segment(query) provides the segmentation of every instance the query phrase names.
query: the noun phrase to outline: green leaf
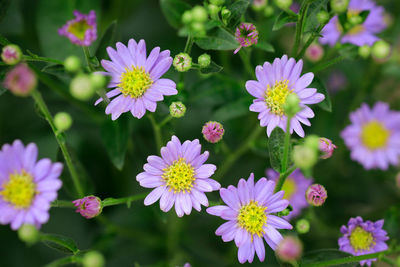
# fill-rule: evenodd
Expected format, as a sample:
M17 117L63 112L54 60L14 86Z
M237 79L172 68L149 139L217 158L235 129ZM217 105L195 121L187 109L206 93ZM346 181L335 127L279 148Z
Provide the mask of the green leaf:
M279 173L280 172L281 172L283 153L284 155L284 141L285 135L284 131L280 128L276 127L272 132L268 140L268 146L270 158L271 167L276 171Z
M191 9L191 6L187 3L181 0L160 0L161 9L168 23L173 27L177 29L181 27L182 23L181 18L183 13L187 10Z
M8 45L9 43L10 45L10 41L4 37L5 36L0 35L0 44L4 46Z
M251 100L247 97L243 97L236 101L235 101L223 106L217 110L214 114L215 119L218 121L225 121L239 117L244 115L248 113L248 108L250 104Z
M324 110L330 112L332 111L332 105L330 97L328 92L322 80L317 77L314 77L314 79L310 86L308 87L312 88L316 88L318 92L324 95L325 97L325 98L322 102L318 103L318 106Z
M257 48L267 52L271 52L271 53L275 52L275 49L274 48L270 43L262 41L260 41L254 46Z
M220 66L213 61L212 60L209 66L205 68L201 68L200 71L203 74L216 73L220 72L223 68L224 67Z
M129 120L127 116L121 116L117 121L106 120L101 130L101 134L103 142L106 148L108 154L111 160L114 165L118 170L122 170L123 166L124 166L125 156L127 150L130 133L130 129Z
M62 236L63 235L49 234L41 234L40 240L47 246L54 249L64 253L71 254L75 254L79 252L79 250L74 240L68 237Z
M205 50L231 50L236 49L239 45L232 34L231 34L224 29L223 29L219 27L214 29L208 33L206 37L196 38L195 41L197 45L201 48Z
M11 3L11 0L0 0L0 22L2 21L5 16L6 15Z
M248 0L237 0L227 7L231 12L231 16L230 16L227 24L229 28L234 29L239 23L241 18L245 13L250 3L250 1Z
M71 255L73 256L69 256L62 258L58 259L44 266L45 267L56 267L68 265L68 264L81 262L81 258L79 256Z
M65 72L64 66L60 64L49 64L42 68L41 71L47 73L57 76L63 75L67 74Z
M304 31L307 32L315 32L315 31L319 25L320 24L317 18L317 14L322 10L326 10L329 0L317 0L310 4L310 5L308 9L308 13L306 17L305 18L304 27Z
M297 15L295 16L286 12L282 11L278 16L275 21L272 30L275 31L276 31L280 29L286 25L287 24L293 22L297 22L298 17Z
M117 22L114 20L107 28L100 40L100 41L95 53L96 58L103 59L107 57L106 48L111 45L115 43L115 34L116 30Z
M321 250L316 250L306 253L303 257L301 262L301 266L307 266L307 264L317 263L318 262L328 260L338 259L346 257L352 256L351 254L341 251L337 249L319 249ZM350 267L358 265L358 263L349 263L340 265L342 267Z

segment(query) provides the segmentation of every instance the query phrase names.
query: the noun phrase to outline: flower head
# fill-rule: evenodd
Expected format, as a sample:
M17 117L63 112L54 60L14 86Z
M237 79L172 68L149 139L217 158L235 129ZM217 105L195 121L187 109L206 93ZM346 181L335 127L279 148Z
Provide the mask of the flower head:
M156 102L163 100L164 95L177 95L176 83L169 79L161 79L161 76L171 67L172 61L169 50L160 51L159 47L154 48L147 58L145 40L140 40L138 44L134 39L130 39L127 47L120 42L116 43L117 51L110 47L106 48L111 60L102 60L101 63L106 71L103 74L111 76L111 80L108 86L113 89L107 93L107 97L111 98L115 97L108 105L105 112L112 115L112 120L116 120L122 113L130 111L134 117L139 118L143 117L147 110L154 112L157 106ZM101 98L96 101L95 106L103 100Z
M9 65L13 65L17 63L21 60L22 54L21 50L20 50L19 46L12 44L11 44L3 47L1 55L3 62Z
M347 226L342 226L340 230L343 236L339 238L338 242L340 250L357 256L367 254L383 251L389 249L385 242L388 239L386 231L382 229L385 220L379 220L375 222L369 221L364 222L362 218L358 216L358 217L350 219ZM360 265L366 265L371 266L372 261L376 261L376 259L369 259L360 261Z
M180 53L174 57L173 61L173 65L177 71L181 72L185 72L189 70L192 66L192 58L186 53Z
M178 101L179 102L172 102L170 106L169 107L170 115L175 118L180 118L184 116L186 112L186 107L182 102Z
M213 121L209 121L203 126L202 131L202 132L204 139L211 143L215 143L219 142L222 138L224 134L224 130L223 126L219 122Z
M37 78L33 72L25 63L21 63L16 66L11 70L7 73L5 78L4 83L5 88L9 89L12 93L18 96L28 96L32 90L36 87L37 83Z
M96 40L97 38L96 12L92 9L87 15L83 14L76 10L75 9L74 14L75 18L69 21L63 26L58 30L59 35L67 37L73 43L82 46L90 46L92 42Z
M348 29L344 30L341 24L340 24L338 16L334 16L324 28L321 33L323 37L319 38L322 44L328 44L333 47L340 39L340 43L350 43L356 45L356 46L371 45L380 39L375 35L386 28L386 24L384 20L384 11L383 7L377 6L373 0L351 0L348 7L346 15L349 21L355 20L354 18L358 17L361 12L366 11L370 11L364 22L352 24L350 23Z
M236 29L235 33L235 37L238 42L239 42L239 46L234 52L235 55L242 47L247 47L257 43L258 41L258 32L256 28L253 24L249 23L241 23Z
M313 206L319 206L323 205L328 196L325 187L319 184L313 184L308 187L305 194L306 199L309 204Z
M293 172L287 177L282 187L282 191L285 191L283 198L288 200L293 209L289 214L290 215L283 217L288 220L289 220L300 215L301 211L308 206L308 204L305 197L305 193L308 187L312 184L313 178L307 179L298 168ZM266 174L268 178L276 182L279 178L279 173L272 169L267 169Z
M102 203L100 198L93 196L88 196L81 199L79 199L72 201L72 202L76 208L77 206L76 212L81 214L81 215L87 219L90 219L95 217L99 215L102 211Z
M371 109L367 104L363 104L359 109L350 114L350 120L352 124L348 126L341 132L341 136L351 151L351 158L363 165L365 169L370 169L377 168L386 170L390 164L397 165L399 161L400 151L400 143L397 141L400 140L400 112L390 110L388 104L383 102L377 102Z
M204 164L210 154L207 151L201 154L201 146L198 140L186 141L182 144L176 136L173 136L171 141L169 141L165 147L161 148L161 157L155 156L149 156L147 159L148 163L144 165L144 172L137 175L136 179L142 187L151 188L155 188L144 200L145 206L150 205L160 199L160 207L162 211L168 212L175 203L175 211L180 218L185 214L190 215L192 207L198 211L201 211L201 205L208 206L208 199L204 193L214 191L220 189L220 184L214 180L210 178L216 170L216 166L212 164Z
M207 212L212 215L219 216L223 219L228 221L221 225L216 231L216 235L220 235L225 243L234 240L238 250L238 259L240 263L253 262L255 252L261 261L265 260L265 253L263 238L274 251L283 238L276 229L292 229L292 226L285 220L273 214L284 210L289 204L288 200L282 199L284 195L284 191L280 191L274 194L275 182L262 178L255 184L253 174L251 174L248 180L240 179L237 187L230 185L227 189L223 188L219 191L222 199L227 205L221 205L208 208Z
M326 138L320 138L320 142L319 147L320 151L324 154L320 157L323 159L327 159L331 157L332 156L333 152L337 147L332 143L332 141Z
M276 58L272 64L265 62L263 66L257 66L255 70L257 81L251 80L246 82L246 89L252 96L256 97L250 107L250 111L259 112L260 126L267 126L268 137L275 127L279 127L285 131L286 127L287 116L284 113L284 105L289 94L296 94L300 100L300 104L301 109L291 120L291 125L290 132L295 131L299 136L304 137L304 131L300 123L310 126L311 124L308 118L314 117L314 112L305 104L315 104L321 102L324 98L323 94L317 93L317 89L313 88L307 88L311 83L314 77L313 73L306 73L300 77L304 61L300 60L296 63L294 58L289 58L285 55L281 58Z
M301 257L303 249L303 246L299 239L295 237L289 236L287 236L280 242L277 248L276 253L281 260L288 262L296 261L297 260Z
M49 218L50 203L57 198L57 190L61 187L62 183L59 177L64 166L60 163L53 163L48 159L42 159L37 161L38 150L36 145L32 143L25 147L20 140L15 140L12 145L7 144L3 145L0 154L0 224L11 224L11 229L16 230L24 224L28 224L35 225L38 229L43 224L47 222Z

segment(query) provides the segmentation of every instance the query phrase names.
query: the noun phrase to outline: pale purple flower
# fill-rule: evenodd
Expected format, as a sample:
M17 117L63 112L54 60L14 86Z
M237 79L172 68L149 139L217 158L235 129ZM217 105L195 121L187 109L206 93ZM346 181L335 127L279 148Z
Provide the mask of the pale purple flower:
M313 180L312 178L306 178L299 169L294 170L286 179L282 187L282 191L284 191L284 195L283 198L288 200L293 209L288 215L283 218L290 220L300 215L301 211L308 206L308 202L307 202L305 197L305 193L308 187L312 184ZM277 182L279 178L279 173L272 169L267 169L266 174L267 178Z
M101 63L106 71L101 73L112 77L108 87L113 89L107 93L107 97L111 98L115 97L107 106L105 113L112 115L112 120L116 120L122 113L130 111L134 117L139 118L143 117L147 110L154 112L157 106L157 102L163 100L164 95L177 95L176 83L169 79L161 79L161 76L168 71L172 63L172 58L169 50L160 51L159 47L154 48L147 58L145 40L140 40L138 44L134 39L130 39L127 46L119 42L116 45L117 51L110 47L106 48L111 61L102 59ZM98 99L95 104L96 105L102 101L102 99Z
M327 191L324 186L323 186L319 184L313 184L308 187L305 194L306 200L309 204L313 206L318 206L316 207L323 205L328 196Z
M66 37L73 43L77 45L84 46L90 46L92 42L96 40L97 38L96 12L92 9L87 15L83 14L76 10L75 9L74 14L75 18L69 21L63 26L58 30L58 34Z
M333 153L333 151L337 148L336 145L334 145L330 139L324 138L320 138L319 148L322 153L321 158L323 159L327 159L331 157Z
M258 41L258 34L259 34L256 28L253 24L249 23L241 23L236 29L235 33L235 37L238 42L239 42L239 46L234 52L235 55L242 47L247 47L257 43Z
M211 143L215 143L219 142L222 138L224 134L224 129L222 125L218 122L214 121L209 121L203 126L202 131L202 132L204 139Z
M25 63L21 63L16 66L11 70L7 72L4 80L4 87L10 90L14 94L18 96L26 96L30 94L32 90L36 87L37 83L37 79L34 73Z
M351 254L356 256L374 253L387 250L388 248L387 244L385 243L389 238L386 231L382 229L384 223L383 219L375 222L369 221L364 222L362 218L358 216L358 217L350 219L347 226L343 225L340 230L343 236L338 239L339 248L340 250ZM377 260L375 259L369 259L360 261L361 266L366 265L371 266L372 262Z
M186 141L182 144L176 136L172 136L172 140L167 143L166 147L161 148L161 157L155 156L149 156L147 159L148 163L144 165L144 172L138 174L136 178L140 185L147 188L156 188L143 200L146 206L153 204L160 199L160 207L162 211L167 212L175 205L175 211L180 218L185 214L190 215L192 208L201 211L201 205L208 206L208 200L204 192L211 192L219 189L221 184L210 178L216 170L216 166L212 164L204 164L209 155L208 150L201 155L201 146L198 140Z
M285 131L287 122L287 117L284 113L284 105L289 94L294 93L299 97L301 110L291 119L291 123L290 132L295 131L299 136L304 137L304 131L300 123L310 126L311 124L308 119L314 117L314 112L306 104L315 104L321 102L325 98L323 94L317 93L317 89L313 88L307 88L311 83L314 77L313 73L307 73L301 76L303 61L299 60L297 64L294 58L288 59L287 54L280 58L276 58L272 64L265 62L263 66L257 66L255 70L257 81L251 80L246 82L246 89L252 96L256 97L250 107L250 111L259 113L258 117L260 121L260 125L263 127L267 126L267 133L269 137L274 128L279 127Z
M7 144L3 145L0 154L0 224L10 224L13 230L17 230L24 224L29 224L34 225L38 228L49 220L49 211L51 202L57 198L57 192L61 187L62 183L59 177L64 166L60 163L53 163L47 158L37 161L38 150L36 145L31 143L25 147L20 140L15 140L12 145Z
M374 1L370 0L350 0L350 1L346 15L349 19L354 16L358 16L362 11L370 11L364 22L361 24L354 25L345 32L339 21L338 16L334 16L324 28L321 33L323 37L319 39L322 44L328 44L333 47L337 42L346 43L350 43L359 46L368 45L370 46L380 39L375 35L386 29L386 24L384 18L384 8L376 5Z
M76 208L77 206L76 212L81 214L81 215L87 219L90 219L95 217L99 215L102 211L102 203L100 198L93 196L88 196L81 199L79 199L72 201L72 202Z
M378 102L371 108L365 103L357 110L350 114L351 125L347 126L341 133L341 137L344 139L345 143L351 151L351 158L363 165L366 170L377 168L384 170L388 169L389 164L397 165L399 163L400 151L400 112L396 111L391 111L388 104L383 102Z
M277 248L276 253L280 259L286 262L292 262L297 260L301 257L303 249L303 248L302 244L298 238L290 236L286 236L279 244Z
M273 214L284 210L289 204L288 200L282 199L285 192L281 191L274 194L275 182L262 178L254 185L254 176L252 173L247 180L240 179L237 188L231 185L226 189L224 188L220 189L220 195L222 199L227 205L221 205L208 208L207 212L212 215L219 216L223 219L228 221L221 225L216 231L216 235L220 235L225 243L234 240L238 250L238 259L240 263L253 262L255 252L260 260L264 261L265 253L263 238L274 251L283 238L281 234L275 229L292 229L292 226L285 220Z

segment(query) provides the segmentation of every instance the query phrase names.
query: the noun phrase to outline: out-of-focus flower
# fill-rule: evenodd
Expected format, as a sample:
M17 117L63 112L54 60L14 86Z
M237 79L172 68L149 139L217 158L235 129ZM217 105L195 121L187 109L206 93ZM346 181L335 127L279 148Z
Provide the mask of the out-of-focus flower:
M256 11L262 11L267 5L267 0L254 0L251 5L252 9Z
M258 34L259 34L256 28L253 24L249 23L241 23L236 29L235 33L235 37L238 42L239 42L239 46L234 52L235 55L242 47L248 47L254 44L257 44L258 40Z
M47 222L49 218L50 203L56 199L58 189L61 188L62 183L59 177L64 166L60 163L53 163L48 159L42 159L37 161L38 150L36 145L32 143L25 147L20 140L15 140L12 145L7 144L3 145L0 154L0 188L0 224L10 224L13 230L17 230L24 224L28 224L35 225L38 229L43 224Z
M296 222L296 231L300 234L304 234L309 232L310 228L310 224L308 220L306 219L301 219Z
M130 39L127 47L120 42L116 43L117 51L110 47L106 48L111 60L102 60L101 64L107 72L102 73L112 77L108 87L115 88L106 94L108 98L113 98L107 107L105 113L112 115L112 120L116 120L122 113L130 111L134 117L141 119L147 111L154 112L157 106L157 101L162 101L165 95L177 95L176 83L169 79L161 79L161 76L169 69L172 64L172 58L168 49L161 52L159 47L154 48L147 58L146 53L146 45L144 39L137 43L134 39ZM95 106L104 99L101 98L96 101Z
M72 123L72 119L70 115L68 113L64 112L58 112L54 117L54 123L56 127L59 131L63 132L67 130L71 127Z
M358 217L350 219L347 226L343 225L340 230L343 236L338 239L339 248L340 250L351 254L356 256L361 255L369 254L386 250L389 248L385 242L390 238L387 235L386 231L382 229L385 220L379 220L375 222L369 221L364 222L362 218L358 216ZM371 266L372 261L376 261L376 259L369 259L360 261L361 266L365 265Z
M201 146L198 140L186 141L182 144L176 136L173 136L171 141L167 143L166 147L161 148L161 157L155 156L149 156L147 159L148 163L143 166L145 171L137 175L136 179L142 187L151 188L156 188L143 200L146 206L153 204L160 199L160 207L162 211L168 212L175 203L175 211L180 218L185 214L190 215L192 208L201 211L201 205L208 206L208 199L204 193L214 191L220 189L220 184L214 180L210 178L216 170L216 166L212 164L204 164L210 154L207 151L201 154Z
M279 244L276 250L276 253L278 257L282 260L286 262L292 262L297 260L300 259L302 254L303 248L302 244L298 238L290 236L286 236Z
M178 101L179 102L172 102L169 108L170 112L170 115L175 118L180 118L184 116L186 112L186 107L182 102Z
M35 88L37 84L37 79L34 73L25 63L21 63L16 66L6 74L4 82L4 87L10 90L14 94L18 96L28 96Z
M189 70L192 66L192 58L186 53L179 53L179 54L175 56L173 61L173 65L177 71L181 72L185 72Z
M305 193L306 199L309 204L313 206L319 206L323 205L328 196L325 187L319 184L314 184L310 186L309 186Z
M332 156L333 152L337 147L333 144L331 140L326 138L320 138L320 143L319 147L320 151L324 154L320 157L323 159L327 159L331 157Z
M370 46L380 39L375 35L386 29L386 24L384 20L384 8L376 5L374 1L370 0L351 0L348 7L347 14L348 19L358 16L363 11L369 11L368 15L363 23L351 24L345 31L339 21L338 16L334 16L330 21L323 29L321 33L323 37L319 39L322 44L328 44L333 47L340 39L340 43L350 43L357 46L370 45Z
M58 31L59 35L67 37L73 43L82 46L90 46L92 42L96 40L97 38L96 12L92 9L87 15L83 14L76 10L75 9L74 14L75 18L69 21L62 27Z
M72 96L80 100L85 101L86 101L92 98L95 93L95 88L94 88L89 75L87 74L82 73L80 74L79 74L73 78L70 84L70 92Z
M264 261L265 253L263 238L274 251L283 238L281 234L275 229L292 229L292 226L285 220L272 214L284 210L289 204L288 200L282 199L284 192L280 191L274 194L275 182L262 178L254 184L254 174L251 174L248 180L240 179L237 187L230 185L227 189L223 188L219 191L222 199L227 205L221 205L208 208L207 212L212 215L219 216L223 219L228 221L221 225L216 231L216 235L220 235L225 243L234 240L238 250L238 259L240 263L253 262L255 252L260 260Z
M81 60L76 56L70 56L66 58L64 62L64 66L66 70L66 71L71 72L78 72L80 70L81 66Z
M296 94L300 99L300 105L301 109L291 120L290 132L295 131L299 136L304 137L304 131L300 123L310 126L311 124L308 118L314 117L314 112L307 105L321 102L324 98L324 95L317 92L316 88L307 88L311 83L314 77L313 73L306 73L300 77L304 61L300 60L296 63L294 58L289 58L285 55L281 58L276 58L272 64L265 62L263 66L257 66L255 70L257 81L251 80L246 82L246 88L248 92L256 98L250 107L250 111L259 113L260 126L264 127L267 126L266 130L269 137L274 128L279 127L285 131L287 122L287 117L284 113L284 105L289 94Z
M18 230L18 236L21 241L25 242L30 245L35 243L39 240L40 234L39 236L39 232L34 225L28 224L23 224Z
M300 4L298 2L294 2L291 0L283 0L283 1L281 0L281 2L282 2L284 6L288 6L288 5L290 6L290 10L294 12L294 13L298 13L300 9ZM276 0L278 1L280 0Z
M373 57L378 60L384 60L388 58L391 52L391 48L390 44L383 40L378 40L380 41L375 42L373 46L372 45L372 50L371 52Z
M11 44L3 47L1 55L3 62L9 65L12 65L16 64L20 61L22 57L22 53L20 48L19 47L19 46L12 44Z
M96 251L89 251L83 256L82 261L82 266L85 267L104 267L105 265L105 261L104 257L100 252Z
M202 132L204 139L211 143L215 143L219 142L222 138L224 134L224 130L223 126L219 122L213 121L209 121L203 126L202 131Z
M284 195L283 198L288 200L290 205L291 205L293 210L289 214L289 215L284 217L285 219L290 220L298 216L304 208L308 206L308 204L305 197L305 193L308 187L312 184L313 180L312 178L308 179L304 177L304 176L298 168L287 177L282 187L282 191L284 191ZM276 182L279 178L279 173L272 169L267 169L266 174L268 178Z
M282 9L286 10L287 9L291 8L292 4L293 4L293 0L274 0L275 5L279 8ZM295 10L294 12L296 12Z
M351 158L363 165L366 170L377 168L384 170L388 169L389 164L397 165L399 163L400 149L400 112L396 111L391 111L388 104L383 102L377 102L372 109L365 103L358 109L350 114L350 120L352 124L346 127L341 133L341 137L344 139L345 143L351 151Z
M347 86L348 82L346 77L343 72L339 71L333 71L330 75L328 79L327 85L328 89L331 93L334 93L345 88Z
M203 53L205 54L200 55L198 58L198 63L201 68L205 68L209 66L211 62L211 58L209 54Z
M324 51L322 46L316 43L312 44L311 44L307 49L305 54L307 59L311 61L312 62L316 62L322 59L323 55L324 55Z
M81 214L81 215L87 219L91 219L99 215L102 211L102 202L100 198L93 196L88 196L81 199L79 199L72 201L72 202L76 208L77 206L76 212Z

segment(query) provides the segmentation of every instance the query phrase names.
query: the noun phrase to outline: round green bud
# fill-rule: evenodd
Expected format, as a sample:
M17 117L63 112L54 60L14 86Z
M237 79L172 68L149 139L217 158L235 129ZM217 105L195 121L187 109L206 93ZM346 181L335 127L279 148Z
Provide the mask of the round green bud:
M100 74L96 73L91 73L90 76L90 78L93 88L97 89L101 89L105 87L107 83L107 79L105 75Z
M198 64L199 64L201 68L205 68L209 66L211 62L211 58L209 54L205 53L201 55L198 58Z
M190 25L192 32L193 30L193 34L198 37L204 36L206 33L206 31L204 23L200 22L194 22Z
M170 115L175 118L180 118L184 116L186 112L186 107L183 103L179 101L180 102L172 102L169 108L170 112Z
M357 15L355 16L351 16L348 20L350 24L355 25L361 24L363 21L362 17Z
M390 55L391 49L390 44L383 40L378 40L380 41L375 42L373 46L372 47L372 56L377 59L381 59L379 60L385 59Z
M95 91L94 89L89 75L85 74L80 74L73 78L73 79L70 84L70 92L72 96L80 100L84 101L88 100L94 95Z
M222 8L218 6L213 4L209 4L211 5L208 5L208 11L211 17L213 18L217 18L218 16L218 14L221 9Z
M208 16L207 12L205 8L201 6L195 6L192 10L193 21L199 22L203 22L207 21Z
M210 4L212 4L218 6L222 6L225 2L225 0L209 0Z
M68 113L64 112L58 112L54 117L54 123L57 129L61 132L63 132L67 130L71 127L72 123L72 119L70 115Z
M14 44L10 44L5 46L4 46L2 50L1 57L4 63L8 64L9 65L14 65L21 61L22 57L22 53L20 47Z
M285 114L289 117L293 117L296 113L300 111L301 109L299 105L300 101L299 97L294 93L292 93L287 96L283 109L284 107L284 109Z
M328 12L324 10L322 10L317 13L317 19L320 24L324 24L328 21L330 17Z
M224 23L226 24L228 23L228 19L229 19L231 15L231 11L228 9L224 7L221 12L221 16Z
M334 13L342 13L346 11L348 7L349 4L349 0L331 0L330 3L332 9Z
M289 9L293 2L292 0L274 0L276 6L281 9L285 9L283 10Z
M173 61L173 65L177 71L181 72L185 72L189 70L192 66L192 58L186 53L179 53L179 54L175 56Z
M70 56L66 58L64 62L64 67L66 71L74 73L79 71L81 67L81 60L76 56Z
M182 23L185 24L190 24L193 20L193 16L191 10L186 10L183 14L181 20L182 18Z
M253 1L251 6L253 10L258 12L259 11L265 10L264 9L267 5L267 0L255 0Z
M274 9L273 7L269 5L270 6L265 7L264 12L264 16L267 17L271 17L274 13Z
M298 167L303 170L308 170L312 168L316 163L318 159L318 151L314 149L307 146L295 146L293 149L292 157L294 164Z
M100 253L96 251L89 251L83 256L82 261L82 266L85 267L101 267L105 266L105 261L104 256Z
M29 244L33 244L37 242L39 239L39 232L36 228L36 227L30 224L25 224L19 228L18 231L18 236L20 240Z
M309 232L310 228L310 224L308 220L306 219L301 219L296 222L296 231L300 234L304 234L308 232Z
M370 56L371 52L371 47L367 45L362 45L364 46L360 46L358 50L358 54L363 58L368 58Z
M304 140L304 146L306 146L310 148L315 150L319 150L320 142L320 137L319 137L315 135L308 135Z

